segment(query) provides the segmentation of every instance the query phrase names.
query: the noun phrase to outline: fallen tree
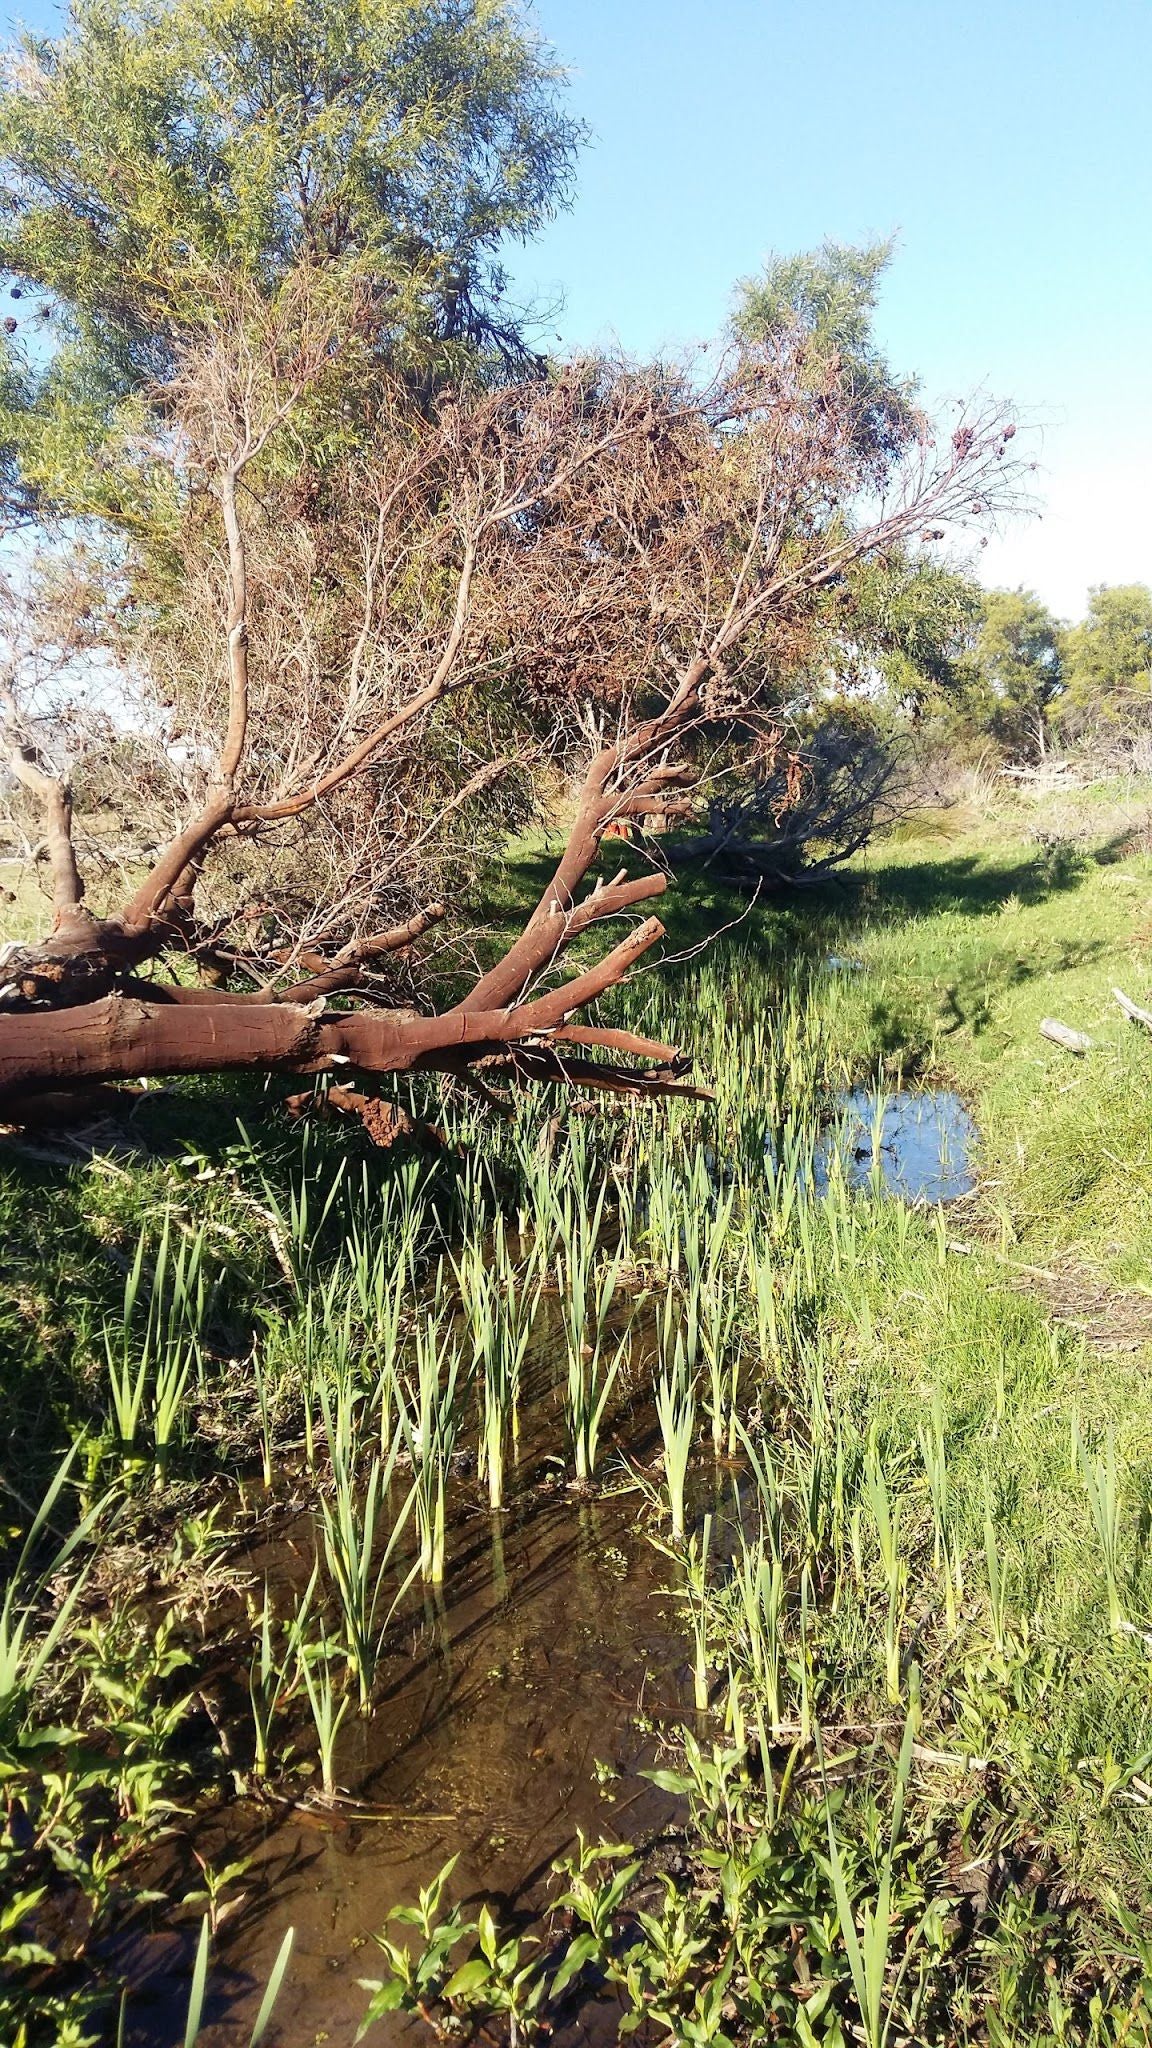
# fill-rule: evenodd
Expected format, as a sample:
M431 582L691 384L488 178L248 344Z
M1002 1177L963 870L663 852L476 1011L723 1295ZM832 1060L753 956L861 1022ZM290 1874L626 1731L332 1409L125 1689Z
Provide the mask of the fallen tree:
M992 411L964 421L937 446L923 427L900 461L861 468L850 404L832 376L818 389L788 347L742 352L703 393L685 376L579 364L551 379L418 408L392 389L372 448L359 452L336 528L342 548L357 540L356 630L310 670L299 651L309 623L300 590L276 585L276 507L253 477L332 360L333 336L299 301L266 321L259 353L228 319L186 356L167 430L211 485L223 545L206 549L201 515L194 536L198 645L214 617L220 652L200 679L189 756L200 799L117 908L97 916L87 908L68 774L53 760L50 721L23 715L17 675L5 687L10 770L40 809L53 878L54 923L41 942L7 946L0 961L0 1101L11 1118L36 1091L147 1076L247 1070L378 1075L422 1069L456 1074L499 1057L518 1076L651 1093L684 1086L676 1049L575 1017L608 992L663 935L653 916L564 981L563 959L576 940L661 894L665 873L593 875L603 838L626 820L681 813L719 744L754 732L769 755L778 747L776 674L820 624L822 603L858 560L907 543L930 522L964 519L1013 487L1006 424ZM520 933L459 999L433 1015L397 1003L387 974L447 913L430 902L389 927L370 924L390 870L434 836L507 762L479 755L477 706L494 696L515 707L516 760L586 758L563 857ZM273 905L263 895L285 835L305 824L321 871L294 935L290 891ZM469 730L469 756L430 816L419 791L451 730ZM297 612L293 661L284 661L285 606ZM286 521L280 536L290 561L300 536ZM229 876L229 899L211 893L215 868Z
M578 132L557 106L554 63L513 9L472 4L236 0L206 10L194 0L77 0L61 37L25 37L0 81L0 261L14 306L0 326L0 509L32 539L11 579L0 707L15 844L33 847L52 874L52 929L0 952L0 1106L11 1119L57 1089L176 1073L244 1070L355 1076L491 1067L533 1080L644 1092L686 1086L678 1054L589 1015L662 935L649 909L667 882L662 864L602 867L601 843L641 821L683 818L734 753L785 763L779 709L861 562L903 558L1013 496L1012 428L990 407L959 414L937 441L905 386L889 388L853 333L813 319L808 288L776 291L711 378L667 365L542 364L507 307L500 249L563 203ZM512 939L466 929L477 874L560 779L575 793L557 869Z

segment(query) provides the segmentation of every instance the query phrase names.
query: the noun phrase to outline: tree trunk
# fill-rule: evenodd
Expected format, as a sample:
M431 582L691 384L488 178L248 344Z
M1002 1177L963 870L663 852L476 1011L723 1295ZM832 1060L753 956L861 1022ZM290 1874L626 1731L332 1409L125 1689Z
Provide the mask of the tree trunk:
M0 1110L14 1109L39 1091L192 1073L263 1071L383 1074L417 1071L458 1072L495 1055L523 1056L526 1072L541 1069L540 1052L547 1050L557 1078L563 1078L566 1061L555 1048L566 1042L639 1055L656 1063L643 1071L604 1064L604 1086L664 1090L680 1071L674 1050L626 1032L569 1025L571 1016L625 977L636 960L663 936L663 925L650 917L595 966L534 1000L503 1007L462 1007L430 1018L407 1011L327 1011L324 996L310 1003L213 999L150 1001L122 993L52 1011L27 1011L5 1016L0 1034ZM587 1086L591 1063L577 1055L571 1062Z

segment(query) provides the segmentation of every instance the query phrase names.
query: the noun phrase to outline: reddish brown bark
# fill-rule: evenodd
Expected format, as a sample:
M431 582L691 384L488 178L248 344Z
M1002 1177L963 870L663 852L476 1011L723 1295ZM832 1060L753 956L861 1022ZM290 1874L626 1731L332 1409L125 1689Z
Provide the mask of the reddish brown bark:
M593 968L533 1001L502 1008L463 1006L442 1016L357 1011L325 1014L323 998L312 1004L204 1002L193 1007L114 994L90 1005L7 1017L0 1032L0 1104L14 1102L35 1089L193 1073L266 1070L314 1074L346 1068L375 1075L418 1070L449 1071L522 1044L527 1050L565 1029L572 1012L586 1006L625 977L636 960L663 936L663 926L650 918ZM600 1044L603 1035L588 1027L581 1035L584 1044ZM607 1033L607 1044L614 1049L619 1034ZM643 1086L644 1074L628 1077Z

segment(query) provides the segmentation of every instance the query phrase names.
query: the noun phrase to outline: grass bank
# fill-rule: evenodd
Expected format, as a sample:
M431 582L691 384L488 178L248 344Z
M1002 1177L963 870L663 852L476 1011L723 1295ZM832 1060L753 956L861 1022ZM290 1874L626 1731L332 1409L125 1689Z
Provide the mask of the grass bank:
M3 2038L28 2044L114 2040L168 2038L121 1986L124 1926L205 1921L204 1954L235 1962L222 1909L244 1875L176 1865L161 1904L149 1884L172 1813L305 1797L332 1808L354 1780L357 1724L386 1714L391 1631L421 1582L435 1605L454 1499L499 1517L514 1476L526 1357L552 1361L554 1459L586 1499L621 1477L617 1394L646 1409L661 1455L631 1474L639 1521L662 1546L684 1621L684 1732L663 1734L656 1773L682 1804L671 1836L573 1850L535 1949L518 1923L451 1906L451 1874L374 1955L325 1962L379 1986L364 2002L383 2041L393 2010L421 2010L456 2028L494 2020L523 2036L608 1987L621 2019L680 2041L1090 2043L1152 2040L1149 1849L1152 1408L1140 1311L1148 1289L1149 1043L1113 1010L1111 984L1145 998L1147 856L1115 827L1116 794L1087 794L1056 838L1022 810L939 819L810 897L752 909L717 946L622 993L621 1012L699 1050L716 1102L563 1119L528 1101L495 1126L459 1095L428 1099L448 1144L435 1159L375 1154L341 1132L285 1132L264 1096L207 1088L158 1093L115 1139L6 1147L0 1187L6 1253L0 1309L11 1539L0 1635L0 1731L8 1817L0 1845ZM817 1199L812 1164L837 1090L871 1075L958 1086L982 1128L975 1198L947 1212L910 1210L836 1173ZM672 944L682 953L740 908L697 887L672 907ZM1077 1062L1037 1035L1046 1014L1091 1033L1094 1050ZM277 1550L290 1502L294 1567L253 1570L254 1538ZM526 889L539 863L526 855L507 890Z

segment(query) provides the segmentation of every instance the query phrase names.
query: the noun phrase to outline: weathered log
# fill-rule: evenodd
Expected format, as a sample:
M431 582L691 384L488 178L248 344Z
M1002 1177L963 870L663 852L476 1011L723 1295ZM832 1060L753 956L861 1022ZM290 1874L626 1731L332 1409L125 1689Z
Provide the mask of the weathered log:
M1113 987L1112 993L1116 1002L1128 1019L1152 1031L1152 1012L1139 1006L1119 988Z
M1045 1018L1040 1022L1039 1031L1043 1036L1072 1054L1081 1055L1092 1049L1093 1043L1091 1037L1055 1019Z

